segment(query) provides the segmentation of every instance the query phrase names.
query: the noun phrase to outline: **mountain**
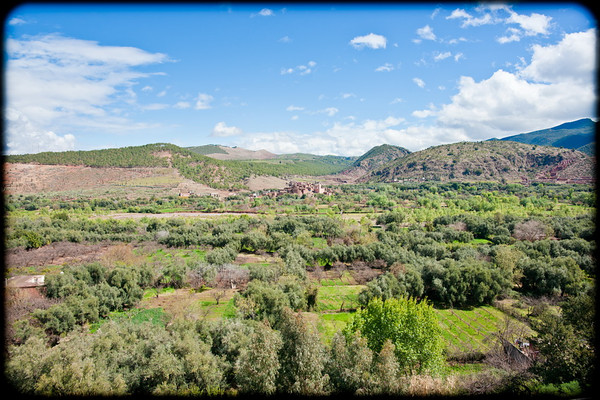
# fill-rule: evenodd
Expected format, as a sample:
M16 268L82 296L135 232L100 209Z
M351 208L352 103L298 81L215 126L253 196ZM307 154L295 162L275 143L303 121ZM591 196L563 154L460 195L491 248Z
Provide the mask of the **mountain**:
M216 189L229 190L247 189L248 180L254 176L268 176L279 177L295 175L312 176L319 176L337 173L347 168L355 159L351 157L306 155L302 154L278 156L272 159L234 160L221 160L203 155L186 148L182 148L171 144L160 143L112 149L84 151L46 152L34 154L12 155L6 157L7 163L73 166L113 169L118 168L174 168L180 176Z
M562 124L555 127L511 136L500 139L491 139L495 140L512 141L535 145L542 145L560 147L571 149L576 149L590 155L594 155L595 141L595 133L597 123L588 118Z
M276 158L276 154L263 150L254 151L236 147L231 147L219 145L203 145L205 146L188 147L187 149L195 153L201 154L213 158L221 160L262 160Z
M354 161L350 167L339 174L342 175L349 179L354 180L369 174L373 171L380 168L384 165L388 163L406 156L411 153L410 151L402 147L386 144L382 144L371 149Z
M373 148L360 157L322 156L302 153L278 155L264 151L252 151L234 147L211 145L188 148L162 143L103 150L52 152L5 156L11 178L10 188L27 187L36 189L25 180L33 179L40 184L58 179L65 183L53 185L59 190L70 190L69 182L76 182L78 175L90 187L118 180L122 176L139 183L141 178L147 186L152 182L180 181L184 179L210 188L226 191L249 189L258 178L274 181L278 185L299 177L329 179L331 183L417 181L431 180L436 181L574 182L588 183L594 182L595 158L577 150L543 145L537 143L527 144L502 139L479 142L466 142L437 146L412 153L402 147L384 144ZM547 130L518 135L527 139L555 137L553 143L584 143L585 141L576 142L577 135L584 136L589 134L591 120L580 120ZM217 159L219 154L238 159ZM44 174L42 180L36 178L36 171ZM63 166L64 168L41 168L41 166ZM25 176L18 171L26 171L31 174ZM63 175L53 177L54 171ZM245 157L264 157L249 159Z
M437 181L495 181L518 182L536 181L543 182L592 182L594 174L594 159L582 152L572 149L525 144L516 142L495 140L497 141L465 142L436 146L409 154L384 165L361 178L362 182L375 181L383 182L432 180Z

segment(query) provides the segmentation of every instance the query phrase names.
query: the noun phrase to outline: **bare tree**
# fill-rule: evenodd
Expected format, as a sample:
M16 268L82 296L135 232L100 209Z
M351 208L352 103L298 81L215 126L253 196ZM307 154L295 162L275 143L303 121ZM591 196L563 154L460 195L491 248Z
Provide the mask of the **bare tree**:
M245 269L233 264L224 264L219 267L214 281L216 287L221 288L237 289L244 287L248 283L249 279L249 270Z
M361 285L365 284L377 276L377 272L368 266L365 262L356 260L351 264L350 268L352 276L356 282L356 283Z
M513 237L519 240L527 240L533 242L533 241L545 239L548 235L549 228L541 222L536 220L531 220L519 223L515 225L513 232Z
M332 268L337 278L341 280L343 278L342 277L347 270L347 268L345 264L341 262L337 261L333 264Z

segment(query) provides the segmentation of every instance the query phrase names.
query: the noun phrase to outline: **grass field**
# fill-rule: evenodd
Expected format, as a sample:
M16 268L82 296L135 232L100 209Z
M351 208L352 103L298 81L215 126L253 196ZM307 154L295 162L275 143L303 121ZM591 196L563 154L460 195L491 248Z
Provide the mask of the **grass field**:
M358 295L365 286L363 285L345 285L339 286L321 286L318 291L316 311L322 312L323 311L330 311L355 308L358 306Z

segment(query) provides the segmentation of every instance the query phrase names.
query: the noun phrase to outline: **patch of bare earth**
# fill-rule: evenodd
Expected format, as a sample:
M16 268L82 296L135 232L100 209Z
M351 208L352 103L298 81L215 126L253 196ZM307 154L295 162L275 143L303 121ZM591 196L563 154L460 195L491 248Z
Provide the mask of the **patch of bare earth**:
M35 266L55 265L59 265L100 261L111 245L107 243L90 244L86 244L66 242L57 242L36 249L26 250L23 248L14 248L5 250L5 262L6 267L16 274L19 268Z
M288 182L287 180L272 176L252 176L247 180L246 184L251 191L256 191L270 189L281 189L285 188Z
M151 309L154 308L161 308L168 314L175 319L182 317L188 319L215 319L213 313L218 306L215 304L206 306L202 306L202 302L215 302L215 296L219 297L219 304L223 305L230 301L238 290L236 289L210 289L202 292L198 292L188 289L178 289L173 292L159 294L158 297L154 296L144 299L140 305L141 308Z
M127 168L107 167L107 168L79 166L26 164L5 163L4 167L5 181L5 191L9 194L27 194L73 190L89 189L114 186L132 180L160 175L161 176L168 172L168 168Z

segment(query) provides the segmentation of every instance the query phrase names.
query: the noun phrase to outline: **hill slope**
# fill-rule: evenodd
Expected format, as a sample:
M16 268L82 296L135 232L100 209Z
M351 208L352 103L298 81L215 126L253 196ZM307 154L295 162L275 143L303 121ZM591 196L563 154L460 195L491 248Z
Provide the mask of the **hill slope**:
M432 147L406 156L391 162L363 177L360 181L372 181L389 182L403 180L419 181L423 180L446 181L496 181L519 182L524 181L589 182L593 179L595 159L579 151L548 146L531 145L507 141L486 141L484 142L464 142Z
M406 156L411 153L410 151L402 147L386 144L374 147L354 161L350 167L340 173L349 179L358 179L363 176L367 175L388 163Z
M513 141L527 144L552 146L578 150L590 155L594 154L596 123L590 119L582 119L576 121L565 123L552 128L505 137L498 140L507 141Z
M346 168L353 162L355 158L334 156L292 155L280 156L276 159L258 160L220 160L183 148L170 144L159 143L149 145L100 150L84 151L48 152L33 154L6 156L6 162L15 163L92 167L97 168L174 168L183 177L216 189L231 190L247 189L248 180L254 176L269 176L280 177L292 175L318 176L336 173Z

